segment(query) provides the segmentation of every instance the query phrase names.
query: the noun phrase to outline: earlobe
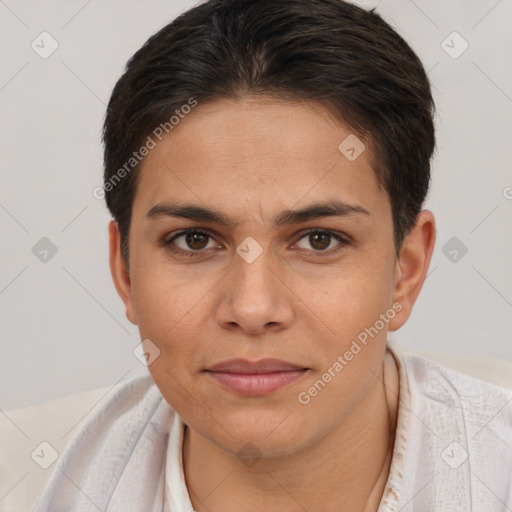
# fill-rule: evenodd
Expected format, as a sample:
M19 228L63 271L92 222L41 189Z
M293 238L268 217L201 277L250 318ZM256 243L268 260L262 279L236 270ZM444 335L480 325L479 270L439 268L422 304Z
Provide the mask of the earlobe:
M400 314L390 321L388 327L389 331L397 330L404 324L411 314L413 306L421 290L428 271L435 243L435 236L436 232L434 215L429 210L423 210L418 215L416 223L412 230L405 238L397 262L395 286L393 296L393 302L401 305Z
M125 263L121 250L121 238L118 225L116 221L112 220L109 224L109 247L110 251L109 258L111 274L113 279L114 285L126 308L126 315L129 321L136 325L137 321L133 305L131 283L130 276Z

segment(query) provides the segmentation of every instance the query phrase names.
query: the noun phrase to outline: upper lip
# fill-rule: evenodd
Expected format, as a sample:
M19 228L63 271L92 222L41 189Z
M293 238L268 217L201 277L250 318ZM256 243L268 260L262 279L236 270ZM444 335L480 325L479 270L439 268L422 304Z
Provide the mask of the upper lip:
M244 359L232 359L220 362L206 369L206 371L253 374L262 373L266 373L282 371L292 371L306 368L299 366L277 359L267 358L252 362Z

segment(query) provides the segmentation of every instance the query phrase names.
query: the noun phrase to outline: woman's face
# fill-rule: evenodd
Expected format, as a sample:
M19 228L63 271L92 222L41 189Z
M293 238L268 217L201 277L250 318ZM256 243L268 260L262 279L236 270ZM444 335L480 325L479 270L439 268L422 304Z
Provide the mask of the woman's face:
M125 300L128 318L137 324L150 356L149 370L162 395L192 429L231 453L237 453L249 443L268 456L283 455L309 447L337 426L362 399L381 365L388 329L397 329L409 315L395 299L398 265L395 255L391 207L387 193L379 187L370 163L370 153L350 131L333 120L321 106L313 104L246 100L224 100L197 106L145 157L133 207L130 234L130 281ZM268 358L282 360L281 373L258 377L233 366L230 372L211 372L212 366L236 358L253 362Z

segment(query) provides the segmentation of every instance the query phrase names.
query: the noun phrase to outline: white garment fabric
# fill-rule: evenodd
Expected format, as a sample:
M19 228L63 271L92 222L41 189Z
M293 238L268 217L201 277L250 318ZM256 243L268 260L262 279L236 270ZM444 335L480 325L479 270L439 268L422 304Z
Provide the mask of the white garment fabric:
M442 366L421 356L405 353L403 347L390 342L389 347L398 364L400 381L396 437L390 471L378 512L510 512L512 508L512 391L478 380ZM93 411L73 437L57 463L34 512L192 512L193 508L185 483L182 454L184 423L163 398L151 375L130 379L118 388Z

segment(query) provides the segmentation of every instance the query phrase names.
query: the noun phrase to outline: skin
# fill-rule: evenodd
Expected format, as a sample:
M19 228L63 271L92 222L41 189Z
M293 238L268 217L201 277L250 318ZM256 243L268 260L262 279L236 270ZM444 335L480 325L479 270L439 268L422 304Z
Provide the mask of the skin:
M396 257L389 195L380 188L371 166L371 145L354 161L349 161L337 147L352 131L331 117L322 106L309 102L287 102L247 97L235 101L221 100L199 106L146 156L134 201L130 233L130 272L121 256L118 225L110 222L110 265L115 286L125 305L128 319L139 327L141 339L150 339L161 351L148 369L162 394L187 425L184 443L184 471L192 504L197 511L340 511L376 511L388 476L397 417L399 380L394 359L386 348L387 332L397 330L407 320L425 279L435 242L435 221L431 212L423 210ZM264 397L240 396L221 387L203 370L218 362L237 357L253 360L273 357L310 369L300 379ZM297 394L310 388L365 329L371 326L396 303L402 308L306 406L299 402ZM336 199L365 209L367 213L324 216L275 227L272 219L284 210L299 209ZM163 215L148 218L147 213L160 202L191 204L218 210L231 219L235 226ZM250 235L264 251L249 264L235 250ZM166 246L162 243L188 227L211 234L190 247L183 236ZM257 448L260 458L250 467L236 454L249 442ZM303 232L307 229L331 230L350 241L344 244L326 233L319 243Z

